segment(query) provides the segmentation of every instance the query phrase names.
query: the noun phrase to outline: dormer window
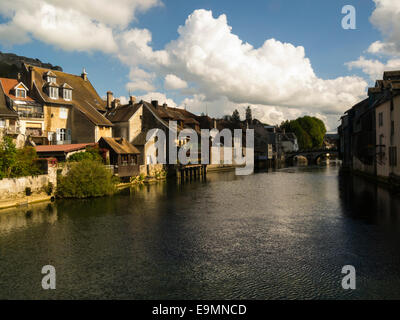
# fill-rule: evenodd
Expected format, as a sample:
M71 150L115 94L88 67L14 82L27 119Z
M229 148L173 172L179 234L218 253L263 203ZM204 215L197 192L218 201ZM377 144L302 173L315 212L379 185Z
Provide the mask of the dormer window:
M73 88L69 85L66 83L64 83L62 87L62 92L64 100L69 101L73 100L72 99L72 90Z
M63 92L64 100L69 101L73 100L72 99L72 90L68 89L63 89Z
M59 97L59 89L58 87L54 87L50 86L49 89L49 97L52 99L58 99Z
M47 82L52 83L56 83L56 78L51 76L48 76L47 78Z
M45 74L45 78L48 84L55 84L56 82L56 75L52 72L50 71Z
M24 89L16 89L16 97L19 98L26 98L26 90Z

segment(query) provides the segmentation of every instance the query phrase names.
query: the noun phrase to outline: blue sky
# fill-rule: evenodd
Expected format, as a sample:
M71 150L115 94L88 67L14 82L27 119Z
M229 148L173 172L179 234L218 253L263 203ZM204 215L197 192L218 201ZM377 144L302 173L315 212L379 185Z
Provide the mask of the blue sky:
M212 11L212 20L202 15L195 17L201 26L203 21L213 21L222 15L226 15L228 25L232 27L231 34L235 35L244 43L249 43L256 49L262 47L265 41L272 38L282 43L289 43L296 47L304 47L306 59L310 61L312 70L325 87L326 80L344 77L354 77L345 81L348 88L354 85L356 92L352 99L337 101L343 105L338 109L332 106L328 102L314 108L308 107L293 97L297 91L264 101L262 98L251 99L245 94L235 94L235 88L226 91L222 83L220 90L214 90L220 82L207 83L206 75L200 75L185 68L190 57L166 66L165 63L154 63L151 55L144 57L139 53L124 52L124 56L130 56L129 63L119 56L119 52L132 50L119 47L108 51L101 49L101 38L99 38L99 45L82 50L78 41L75 47L49 38L41 31L23 30L24 36L30 40L22 44L14 43L9 34L20 34L22 26L18 24L18 15L28 14L8 0L4 0L11 9L0 11L0 50L36 58L63 67L64 71L77 74L85 67L93 84L103 97L108 90L114 91L115 96L128 96L127 82L136 81L134 71L129 78L131 68L139 68L155 75L151 80L152 90L138 89L132 93L139 96L146 96L148 91L164 94L178 105L185 103L190 111L189 103L193 103L193 111L203 111L202 103L209 105L210 114L220 115L229 112L235 105L254 104L262 117L269 122L278 122L284 118L290 118L307 113L332 118L323 120L330 122L352 103L358 100L366 89L365 83L357 86L350 81L373 83L371 72L365 71L366 62L359 63L350 70L346 63L355 62L363 55L367 61L379 60L383 65L397 56L384 54L374 55L367 51L371 44L378 40L383 42L391 35L383 34L377 23L371 23L370 18L377 6L376 2L382 1L381 5L386 5L389 0L334 0L330 1L310 0L257 0L251 1L203 0L163 0L162 5L155 0L145 8L127 7L133 12L126 25L120 25L108 17L101 21L105 14L101 12L98 16L82 15L87 24L103 23L112 33L115 39L129 29L142 30L146 29L151 33L152 41L147 44L153 52L164 51L170 42L179 38L178 27L185 25L186 19L198 9ZM350 4L356 8L357 30L345 30L341 27L342 7ZM188 84L188 88L171 89L163 85L166 74L172 74ZM33 0L37 7L43 5L58 6L48 0ZM71 7L55 8L61 10L80 10L71 3ZM200 46L207 41L207 35L199 35ZM196 42L188 44L183 38L181 46L199 46ZM265 83L266 89L274 78L280 77L279 73ZM187 26L188 32L197 32L198 29ZM240 63L246 62L249 57L246 52ZM296 67L294 62L287 68L292 72ZM231 71L237 64L224 66ZM132 0L132 3L141 3L147 0ZM234 77L240 77L240 72L234 72ZM331 84L327 85L327 90L331 90ZM209 50L221 50L216 47ZM327 101L330 97L321 97ZM85 41L85 34L80 41ZM243 83L250 82L244 78ZM333 97L339 93L332 92ZM313 99L309 104L315 104ZM283 75L286 69L282 69ZM262 87L256 89L262 91Z

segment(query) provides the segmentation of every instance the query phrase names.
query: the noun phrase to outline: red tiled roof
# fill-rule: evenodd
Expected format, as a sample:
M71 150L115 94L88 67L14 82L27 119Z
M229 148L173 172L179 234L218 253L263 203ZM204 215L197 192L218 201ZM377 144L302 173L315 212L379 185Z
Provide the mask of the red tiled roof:
M17 97L12 93L14 88L20 83L19 81L15 79L1 78L0 79L1 83L3 88L6 95L13 100L28 101L35 101L27 95L26 98L23 98Z
M88 146L93 146L96 144L92 143L83 143L81 144L58 145L46 145L36 146L35 148L38 153L59 152L66 152L64 153L72 152L84 149Z

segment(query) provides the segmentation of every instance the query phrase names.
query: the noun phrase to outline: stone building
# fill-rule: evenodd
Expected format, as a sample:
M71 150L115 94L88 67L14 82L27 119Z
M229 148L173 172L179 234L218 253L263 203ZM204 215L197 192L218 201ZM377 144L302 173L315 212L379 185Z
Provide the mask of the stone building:
M64 144L87 143L98 142L101 137L112 137L112 124L104 115L106 112L106 102L102 100L90 82L85 71L80 76L70 74L56 70L52 70L25 64L21 78L27 89L30 93L30 97L42 106L42 110L44 121L43 134L47 139L49 144Z

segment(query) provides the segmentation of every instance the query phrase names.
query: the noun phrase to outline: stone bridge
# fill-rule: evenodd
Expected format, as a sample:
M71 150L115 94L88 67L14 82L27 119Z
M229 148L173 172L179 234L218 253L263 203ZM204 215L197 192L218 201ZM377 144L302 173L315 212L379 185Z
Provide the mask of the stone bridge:
M286 153L286 160L289 161L293 161L295 158L300 156L306 158L308 162L308 165L312 165L317 164L319 158L331 158L336 159L340 156L337 149L320 149L318 150L301 150L297 152Z

